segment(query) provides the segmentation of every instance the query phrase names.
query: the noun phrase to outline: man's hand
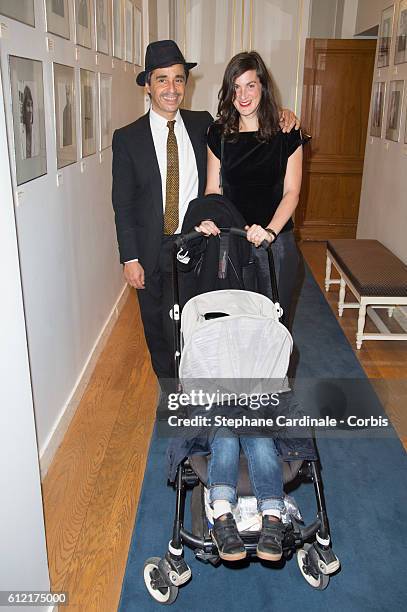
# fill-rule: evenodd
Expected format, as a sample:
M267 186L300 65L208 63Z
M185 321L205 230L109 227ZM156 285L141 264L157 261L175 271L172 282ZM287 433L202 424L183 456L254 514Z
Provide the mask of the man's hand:
M125 279L129 285L137 289L145 289L145 274L143 268L139 262L129 262L124 265L124 275Z
M282 109L280 112L280 127L283 133L291 132L294 126L297 131L300 127L300 120L291 110L287 109Z

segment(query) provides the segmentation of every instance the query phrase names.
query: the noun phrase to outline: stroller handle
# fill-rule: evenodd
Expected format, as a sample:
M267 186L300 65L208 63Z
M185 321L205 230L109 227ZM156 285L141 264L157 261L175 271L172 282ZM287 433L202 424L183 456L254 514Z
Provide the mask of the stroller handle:
M184 246L190 241L200 236L205 236L201 232L194 230L186 234L182 234L174 241L177 248ZM232 227L226 228L223 227L219 230L224 233L228 233L234 235L244 238L247 238L247 231L236 227ZM261 244L262 247L266 249L269 248L270 244L266 239Z

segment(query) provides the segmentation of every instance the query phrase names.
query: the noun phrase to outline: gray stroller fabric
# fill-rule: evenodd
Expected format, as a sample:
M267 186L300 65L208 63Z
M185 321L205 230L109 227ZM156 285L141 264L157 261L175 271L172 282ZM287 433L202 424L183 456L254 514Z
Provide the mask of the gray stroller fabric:
M282 324L270 317L250 315L233 315L206 321L197 327L185 344L180 363L180 377L184 392L189 393L193 390L201 389L206 393L226 392L249 395L263 393L272 394L284 389L283 383L288 368L292 345L291 335Z
M189 300L183 309L181 319L181 330L184 343L188 341L192 333L201 325L206 323L205 314L213 312L223 313L229 315L253 315L270 318L275 321L278 321L282 314L282 310L267 297L254 292L232 289L204 293L196 296Z

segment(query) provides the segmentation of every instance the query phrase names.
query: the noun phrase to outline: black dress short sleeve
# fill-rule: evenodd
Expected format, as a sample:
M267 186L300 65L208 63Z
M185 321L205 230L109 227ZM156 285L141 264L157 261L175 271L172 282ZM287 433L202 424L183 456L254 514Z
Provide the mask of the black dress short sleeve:
M287 150L287 157L289 157L296 151L298 147L304 145L310 138L304 136L300 129L297 130L293 128L290 132L286 134Z
M219 160L221 157L221 128L218 124L214 123L209 127L207 138L207 143L210 149Z

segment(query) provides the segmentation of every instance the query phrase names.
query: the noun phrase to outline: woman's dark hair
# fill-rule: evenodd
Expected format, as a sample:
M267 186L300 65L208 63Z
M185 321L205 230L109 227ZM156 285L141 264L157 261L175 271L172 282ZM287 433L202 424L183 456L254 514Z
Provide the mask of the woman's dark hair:
M233 103L235 98L235 80L248 70L255 70L261 85L261 99L257 110L258 124L258 141L268 141L279 129L279 116L275 90L272 79L262 58L256 51L238 53L232 58L226 68L221 89L218 95L219 100L217 118L217 122L223 126L223 135L228 136L239 132L239 114Z

